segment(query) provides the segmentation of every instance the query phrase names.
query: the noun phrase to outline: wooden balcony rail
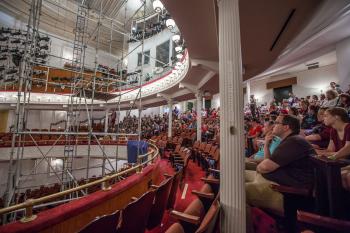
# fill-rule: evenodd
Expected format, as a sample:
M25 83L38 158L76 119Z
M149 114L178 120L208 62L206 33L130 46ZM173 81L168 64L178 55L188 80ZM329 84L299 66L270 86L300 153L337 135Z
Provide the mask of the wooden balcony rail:
M98 180L93 181L76 187L46 196L34 199L29 199L22 203L0 209L0 215L1 215L25 208L25 215L20 221L24 223L32 221L37 218L33 213L33 206L41 204L57 198L63 197L69 194L100 184L102 190L107 191L111 189L110 180L129 173L133 171L142 172L143 166L153 162L157 158L159 154L159 149L153 144L149 143L150 149L151 149L147 154L141 155L141 159L138 159L138 163L134 166L126 170L121 171L114 174L109 174L105 176ZM148 158L151 154L151 157L144 162L142 162L143 158Z

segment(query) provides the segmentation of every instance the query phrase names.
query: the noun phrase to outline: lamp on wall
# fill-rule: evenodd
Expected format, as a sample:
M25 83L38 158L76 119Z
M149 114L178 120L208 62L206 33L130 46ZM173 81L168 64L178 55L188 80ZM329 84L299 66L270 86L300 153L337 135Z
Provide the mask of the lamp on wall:
M172 36L172 40L176 43L178 43L180 39L180 35L177 34Z
M175 28L175 21L172 19L168 19L167 18L166 23L167 28L171 30Z
M176 57L177 59L181 60L183 56L182 54L177 54Z
M157 0L156 0L154 1L153 2L153 9L158 13L160 13L164 8L164 6L161 1Z

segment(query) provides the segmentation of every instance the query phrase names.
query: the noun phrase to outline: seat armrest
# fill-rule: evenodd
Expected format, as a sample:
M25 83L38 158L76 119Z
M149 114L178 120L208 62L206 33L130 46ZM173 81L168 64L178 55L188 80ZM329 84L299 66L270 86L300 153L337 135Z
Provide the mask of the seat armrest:
M198 225L200 222L200 217L192 215L177 211L174 210L170 212L170 216L171 216L179 220L180 220L193 224Z
M293 194L303 196L311 196L312 194L312 190L310 189L302 188L298 188L286 186L280 185L271 184L270 187L275 191L279 192L283 194Z
M151 185L150 187L154 189L157 189L161 186L157 185Z
M209 193L201 192L196 190L192 190L192 193L198 196L198 197L207 199L212 200L215 198L214 193Z
M298 211L297 214L297 219L302 222L307 223L312 225L326 228L330 230L330 229L342 232L347 232L350 228L350 221L336 219L329 217L322 216L315 214L302 211Z
M220 184L220 180L219 179L207 178L202 178L200 179L206 183L211 184Z
M208 170L211 172L220 173L220 170L209 168Z

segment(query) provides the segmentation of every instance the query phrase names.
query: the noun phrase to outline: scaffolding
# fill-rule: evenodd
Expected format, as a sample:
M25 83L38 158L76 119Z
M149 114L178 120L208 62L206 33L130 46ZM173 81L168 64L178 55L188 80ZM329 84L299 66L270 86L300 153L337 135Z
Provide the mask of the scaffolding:
M128 23L137 12L143 9L143 35L137 48L141 46L142 62L144 59L144 45L146 26L146 4L148 0L144 0L141 7L128 20L126 6L125 11L124 24L104 16L103 20L110 20L110 30L109 53L112 54L113 31L123 35L122 55L117 64L121 73L113 74L109 68L107 72L99 71L98 58L101 37L100 28L107 26L102 24L102 0L99 12L96 29L88 38L88 22L93 21L89 16L90 9L88 4L84 1L78 3L74 33L73 50L73 59L58 57L64 61L71 62L71 67L63 69L74 73L73 79L63 86L71 89L68 100L66 120L51 124L64 124L64 131L51 131L45 132L28 130L26 124L29 114L32 86L33 82L43 82L34 76L34 66L40 65L49 69L57 68L62 69L61 67L43 64L31 56L36 51L37 41L40 37L39 25L43 1L67 11L72 11L50 0L31 0L30 13L28 19L24 53L20 61L18 84L17 99L10 154L7 186L5 194L5 207L18 203L18 198L21 190L29 187L25 185L27 178L35 175L35 170L40 163L46 162L49 168L49 173L53 173L60 185L61 191L73 188L78 186L78 181L74 176L74 162L77 154L80 137L87 138L87 145L86 182L91 178L89 170L97 167L90 165L92 142L100 149L102 157L101 172L102 176L116 171L119 157L119 144L115 148L115 158L116 162L114 166L105 151L105 147L99 142L101 137L107 137L131 136L136 137L140 142L141 138L142 93L144 62L142 64L138 84L133 86L132 90L138 89L138 94L130 104L126 116L130 116L132 109L136 107L138 111L138 128L136 133L128 134L120 133L120 120L122 89L121 83L126 83L122 80L123 72L123 61L134 51L124 54L126 40L132 38L131 34L126 34L119 29L126 30ZM119 93L115 108L118 117L115 130L106 126L103 132L94 132L94 99L103 99L106 103L111 98L116 96L110 94L117 89ZM22 174L22 162L25 158L24 149L26 140L32 141L41 159L33 168L29 174ZM86 72L85 60L87 45L93 34L96 34L95 56L93 74ZM52 166L48 155L56 145L63 141L63 164L62 171L57 171ZM58 136L46 152L42 151L35 136L41 134ZM85 112L87 117L88 131L79 131L81 112ZM86 189L66 196L62 202L75 199L88 194ZM97 78L107 83L105 91L98 91L96 87ZM16 213L3 217L3 224L17 218ZM98 77L98 72L105 74L105 77ZM104 117L105 125L108 124L107 117ZM45 92L49 83L47 78ZM107 165L112 169L107 169ZM123 4L127 4L127 0Z

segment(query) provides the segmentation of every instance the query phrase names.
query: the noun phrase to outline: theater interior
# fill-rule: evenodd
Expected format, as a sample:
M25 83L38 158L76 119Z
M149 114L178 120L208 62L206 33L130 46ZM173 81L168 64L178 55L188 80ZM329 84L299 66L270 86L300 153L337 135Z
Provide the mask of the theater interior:
M140 233L219 233L287 233L350 232L350 91L350 0L69 0L0 0L0 233L40 232L71 233L75 232Z

